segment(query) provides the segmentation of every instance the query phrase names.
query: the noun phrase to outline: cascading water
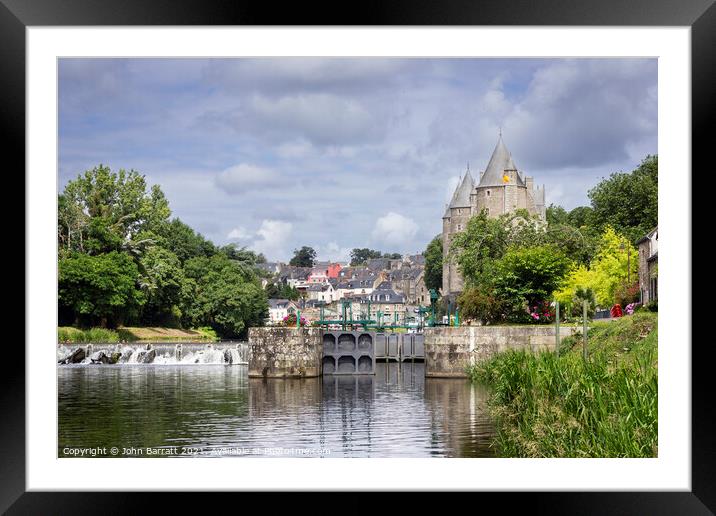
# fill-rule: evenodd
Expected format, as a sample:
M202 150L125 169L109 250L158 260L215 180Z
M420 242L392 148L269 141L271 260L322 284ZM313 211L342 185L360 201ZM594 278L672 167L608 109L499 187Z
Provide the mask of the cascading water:
M212 364L219 365L248 365L248 342L219 342L217 343L196 343L106 344L59 344L57 348L57 363L62 364L101 364L105 363L123 365L147 364L170 365ZM97 359L103 355L107 357L101 361Z

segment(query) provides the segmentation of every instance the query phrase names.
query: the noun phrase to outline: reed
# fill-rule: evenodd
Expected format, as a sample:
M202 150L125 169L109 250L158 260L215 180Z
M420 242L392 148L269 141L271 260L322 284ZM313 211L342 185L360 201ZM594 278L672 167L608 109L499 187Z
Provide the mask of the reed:
M658 382L657 359L657 314L640 313L612 322L594 324L589 333L589 359L582 359L580 339L565 339L563 350L558 357L555 353L506 352L469 370L473 380L485 383L492 389L490 408L497 425L496 444L503 456L524 457L656 457L658 452L657 399Z

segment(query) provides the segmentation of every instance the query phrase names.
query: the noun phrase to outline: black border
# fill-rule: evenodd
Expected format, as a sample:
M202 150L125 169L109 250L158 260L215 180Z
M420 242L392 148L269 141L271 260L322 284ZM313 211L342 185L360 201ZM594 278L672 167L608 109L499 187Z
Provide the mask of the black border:
M422 25L465 25L690 26L692 30L692 170L702 171L713 185L712 135L716 85L716 6L713 0L539 0L457 0L434 2L427 0L366 0L348 4L337 2L331 4L287 2L283 3L207 0L60 0L0 0L0 133L7 170L25 170L25 30L26 26L101 25ZM708 357L712 338L692 347L692 492L578 493L472 493L483 502L509 503L505 508L525 507L532 512L595 514L712 514L716 509L716 447L714 441L712 382L708 382L712 367ZM0 451L0 509L10 514L115 514L149 511L146 493L25 493L25 368L24 353L4 362L0 375ZM305 496L293 492L289 506L271 499L276 495L262 495L268 511L293 511L300 506L319 510L324 507L303 503ZM199 497L177 493L158 493L164 511L176 507L188 508ZM339 507L369 509L357 494L345 494ZM401 509L409 509L413 503L424 504L424 497L413 494L401 497ZM213 493L211 505L203 505L203 510L219 509L229 496ZM709 207L708 188L692 190L694 205L701 199ZM684 341L670 345L690 346L692 328L687 328ZM250 502L244 498L244 504L225 506L247 511ZM694 313L706 317L705 310L697 307L694 298Z

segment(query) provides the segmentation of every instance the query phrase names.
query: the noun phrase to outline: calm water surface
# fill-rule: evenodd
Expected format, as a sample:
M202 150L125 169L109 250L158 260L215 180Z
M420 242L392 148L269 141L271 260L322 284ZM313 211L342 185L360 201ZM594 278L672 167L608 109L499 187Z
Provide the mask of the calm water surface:
M425 378L423 363L378 363L376 376L352 376L289 380L248 378L246 366L206 365L95 365L58 367L59 414L58 457L72 456L72 449L102 447L119 449L117 456L146 456L146 448L175 457L185 453L203 456L421 457L483 457L496 455L490 444L494 429L486 413L487 393L485 389L466 380Z

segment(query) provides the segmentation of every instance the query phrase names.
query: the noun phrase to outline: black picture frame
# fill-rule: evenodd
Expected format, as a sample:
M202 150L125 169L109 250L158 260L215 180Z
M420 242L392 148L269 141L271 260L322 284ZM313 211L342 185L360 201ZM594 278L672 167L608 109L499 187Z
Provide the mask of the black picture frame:
M0 0L0 124L8 169L25 170L25 29L29 26L148 25L433 25L674 26L691 26L692 43L692 169L712 174L713 165L706 160L712 143L709 130L713 125L716 59L716 7L713 0L668 1L664 0L602 0L598 1L558 0L441 1L404 0L388 2L364 1L347 10L345 4L295 3L275 4L241 1L225 2L202 0L129 0L110 2L86 0ZM709 339L692 346L692 492L494 493L474 494L509 506L526 505L531 512L598 514L710 514L716 511L715 448L712 436L713 408L708 370ZM25 354L3 364L1 379L2 430L0 464L0 509L11 514L61 514L147 512L146 494L25 492ZM187 506L188 496L176 493L160 493L164 511ZM413 503L424 504L423 498L412 495L401 501L403 511ZM704 200L707 189L693 189L693 206ZM690 346L693 328L683 328L684 342L668 344ZM359 503L356 493L344 498L344 507L352 507L351 499ZM695 305L691 317L705 314ZM212 506L218 509L222 500L214 497ZM294 492L294 504L301 505ZM33 272L25 268L26 277Z

